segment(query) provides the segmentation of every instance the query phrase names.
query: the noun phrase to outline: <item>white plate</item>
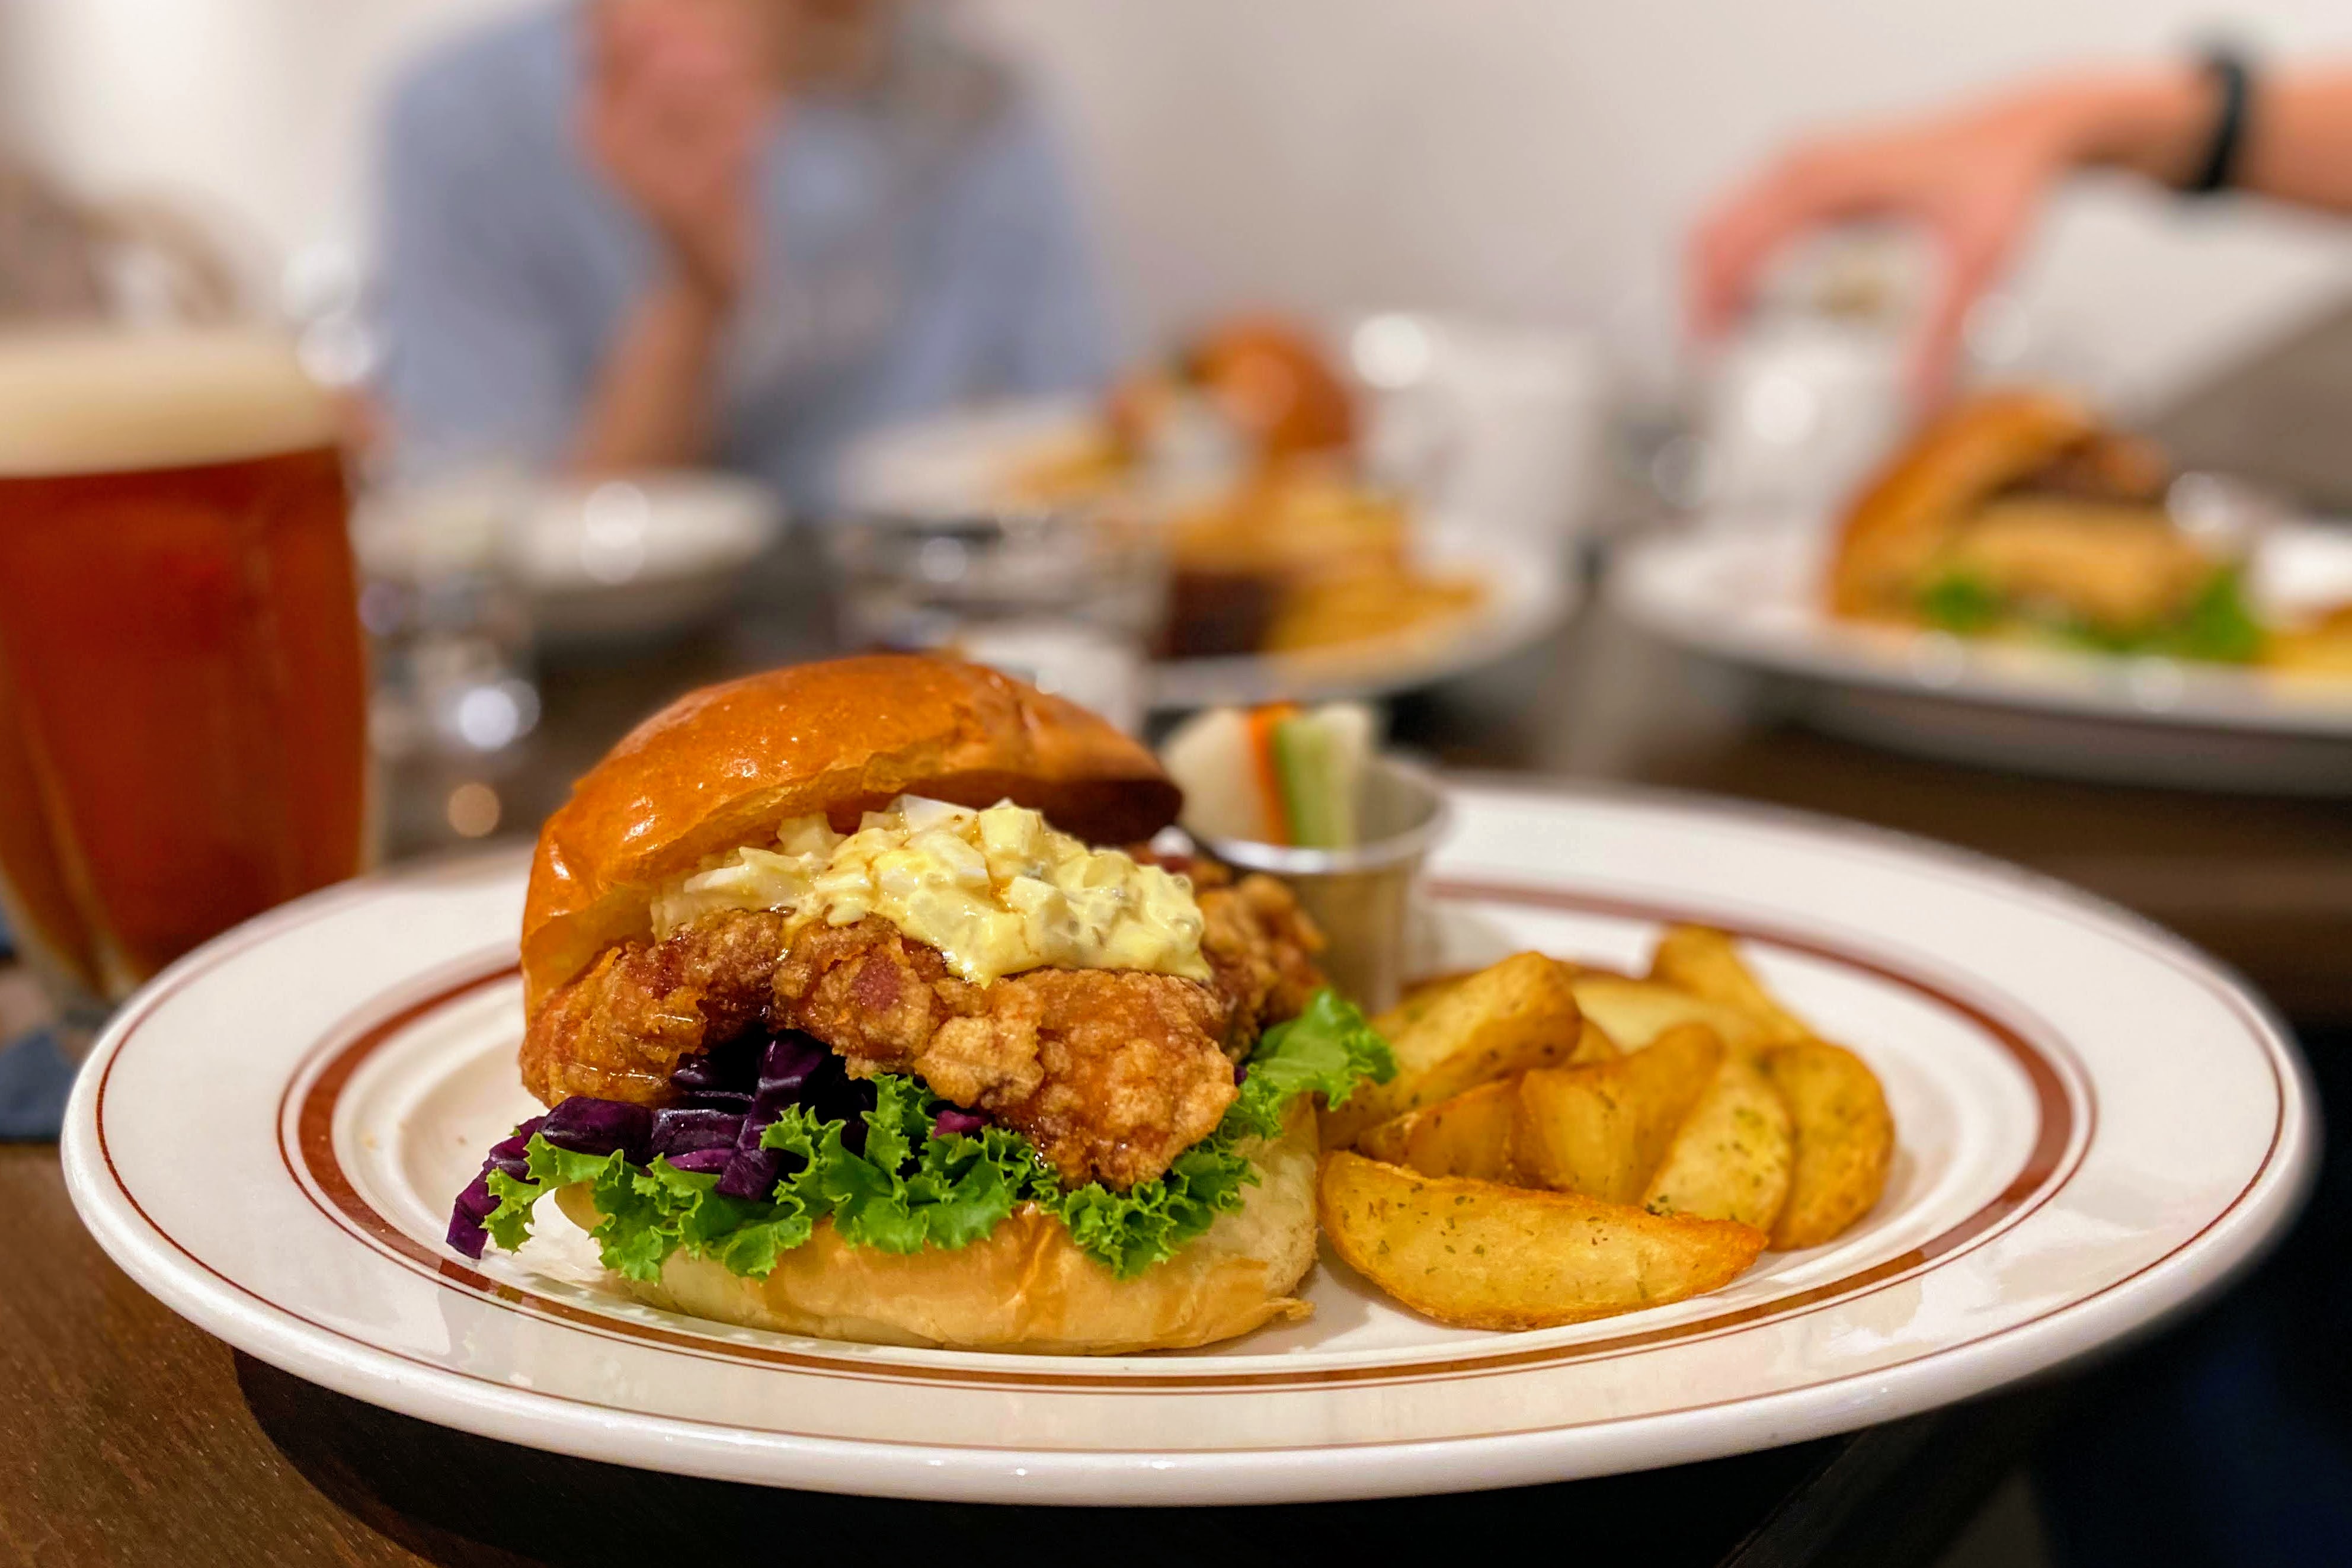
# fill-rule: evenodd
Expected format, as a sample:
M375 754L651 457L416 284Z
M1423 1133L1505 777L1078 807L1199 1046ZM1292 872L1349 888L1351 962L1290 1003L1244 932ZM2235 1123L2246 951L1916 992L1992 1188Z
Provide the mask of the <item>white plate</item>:
M400 1411L520 1443L656 1468L806 1489L985 1501L1192 1503L1328 1499L1501 1487L1677 1463L1844 1430L1974 1394L2096 1348L2212 1289L2291 1217L2313 1164L2312 1100L2295 1051L2262 1004L2184 943L2076 893L2000 866L1825 822L1670 797L1544 794L1483 785L1458 790L1459 826L1442 859L1449 963L1532 946L1622 965L1640 961L1661 918L1699 917L1745 932L1769 981L1883 1076L1902 1137L1886 1199L1830 1247L1767 1258L1714 1296L1594 1323L1512 1336L1442 1329L1394 1307L1327 1258L1310 1283L1311 1321L1196 1353L1097 1360L923 1352L808 1341L718 1326L635 1306L604 1286L559 1215L524 1255L468 1263L440 1245L448 1204L490 1142L532 1108L514 1081L520 862L501 859L349 885L261 918L183 961L122 1011L79 1080L61 1150L73 1199L104 1247L143 1286L214 1334L304 1377Z
M1909 750L1984 763L2143 784L2321 794L2352 794L2352 682L2152 658L2127 658L1848 624L1832 619L1818 604L1827 540L1815 526L1726 524L1645 539L1620 552L1608 575L1611 601L1633 620L1671 642L1791 679L1801 712L1821 725ZM2265 544L2255 589L2266 602L2291 604L2334 584L2352 597L2352 531L2300 524L2282 526Z
M1475 610L1428 626L1328 649L1285 655L1244 655L1159 661L1149 670L1147 700L1154 711L1183 711L1209 706L1366 697L1412 689L1475 670L1528 647L1559 626L1577 605L1578 584L1554 552L1505 526L1481 527L1482 518L1451 516L1427 519L1423 543L1431 568L1471 575L1486 588ZM1059 445L1075 444L1094 428L1095 407L1085 400L1034 399L940 416L883 431L858 444L845 460L840 489L846 505L856 510L922 516L986 508L1012 491L1018 468Z

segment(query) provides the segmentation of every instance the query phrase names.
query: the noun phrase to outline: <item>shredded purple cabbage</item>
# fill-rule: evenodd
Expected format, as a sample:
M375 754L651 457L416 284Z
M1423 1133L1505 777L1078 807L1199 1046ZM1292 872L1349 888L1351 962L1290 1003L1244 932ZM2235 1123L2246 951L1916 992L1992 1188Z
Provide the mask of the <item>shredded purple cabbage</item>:
M757 1080L730 1158L716 1187L720 1195L756 1201L771 1194L782 1173L783 1152L761 1147L761 1135L787 1106L801 1103L827 1065L837 1058L812 1037L791 1031L770 1041L761 1054Z
M498 1207L498 1200L488 1192L487 1166L459 1195L455 1204L446 1239L448 1245L469 1258L479 1259L487 1245L488 1234L481 1223Z
M654 1111L644 1105L575 1095L561 1102L547 1114L539 1132L549 1143L579 1154L601 1155L620 1150L630 1163L643 1163L652 1156L648 1145L654 1124Z
M486 1162L485 1172L494 1167L517 1179L524 1179L527 1175L526 1155L530 1136L544 1126L547 1117L532 1118L519 1125L509 1137L492 1146Z
M652 1137L648 1146L651 1156L675 1158L681 1154L709 1149L733 1149L742 1128L744 1117L722 1110L669 1107L655 1113Z
M533 1133L569 1152L595 1155L620 1150L632 1165L665 1157L678 1171L719 1174L719 1194L755 1201L770 1195L783 1174L784 1152L761 1148L761 1136L788 1106L805 1106L823 1121L843 1121L845 1145L862 1153L866 1127L862 1115L877 1103L873 1083L849 1077L842 1059L808 1035L789 1031L771 1037L752 1035L680 1058L670 1076L675 1100L662 1109L585 1096L570 1097L543 1115L528 1120L491 1148L479 1173L456 1201L447 1234L448 1245L469 1258L480 1258L488 1238L482 1222L499 1207L487 1184L494 1169L518 1180L528 1180L527 1151ZM991 1123L986 1116L951 1107L937 1114L935 1131L943 1135L973 1135Z
M687 1094L700 1090L732 1090L748 1092L753 1088L768 1042L764 1036L750 1035L683 1057L675 1064L669 1079L673 1088Z

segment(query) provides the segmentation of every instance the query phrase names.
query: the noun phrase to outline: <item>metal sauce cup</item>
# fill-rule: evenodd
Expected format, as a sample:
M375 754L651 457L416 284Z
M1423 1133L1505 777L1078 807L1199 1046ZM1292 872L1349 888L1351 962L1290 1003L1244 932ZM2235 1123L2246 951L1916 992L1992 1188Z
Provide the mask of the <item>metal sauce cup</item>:
M1201 840L1211 855L1237 868L1269 873L1288 885L1328 940L1320 963L1335 986L1370 1014L1392 1005L1412 966L1423 861L1448 825L1449 813L1442 787L1426 770L1392 758L1380 756L1367 768L1360 810L1362 842L1345 849L1311 848L1223 839Z

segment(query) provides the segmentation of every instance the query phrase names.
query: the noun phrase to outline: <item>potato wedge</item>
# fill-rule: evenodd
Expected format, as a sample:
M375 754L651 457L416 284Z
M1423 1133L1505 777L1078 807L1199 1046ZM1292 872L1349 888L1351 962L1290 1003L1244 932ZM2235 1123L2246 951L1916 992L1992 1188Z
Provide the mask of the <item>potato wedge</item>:
M1670 1302L1723 1286L1751 1264L1764 1245L1764 1233L1737 1223L1656 1214L1572 1194L1524 1189L1464 1177L1431 1177L1344 1151L1327 1155L1319 1180L1319 1211L1326 1232L1342 1260L1408 1307L1447 1324L1493 1331L1553 1326Z
M1460 980L1417 994L1370 1021L1391 1047L1399 1070L1390 1083L1360 1087L1345 1105L1324 1112L1323 1137L1326 1148L1351 1145L1368 1128L1404 1113L1437 1103L1476 1085L1536 1068L1572 1062L1583 1040L1575 998L1563 967L1542 953L1523 952Z
M1568 1065L1579 1066L1615 1059L1624 1054L1606 1033L1593 1020L1580 1017L1578 1045L1569 1058Z
M1407 983L1401 989L1399 1000L1391 1011L1407 1016L1424 1009L1444 992L1457 986L1478 972L1472 969L1463 969L1425 975Z
M1522 1175L1537 1184L1617 1204L1638 1205L1653 1172L1660 1166L1686 1116L1714 1078L1726 1054L1722 1041L1705 1025L1685 1025L1667 1031L1644 1049L1615 1059L1585 1066L1530 1071L1522 1078L1513 1131L1513 1158Z
M1811 1039L1776 1047L1764 1057L1765 1070L1788 1106L1794 1133L1794 1162L1789 1195L1771 1228L1771 1247L1781 1251L1815 1246L1834 1238L1868 1212L1883 1194L1895 1144L1895 1128L1880 1083L1860 1058L1842 1047Z
M1692 1108L1643 1194L1642 1205L1653 1212L1734 1220L1769 1232L1790 1192L1794 1155L1790 1112L1757 1060L1744 1053L1727 1051L1713 1078Z
M1654 951L1650 978L1749 1016L1759 1026L1767 1044L1783 1044L1811 1037L1813 1030L1772 997L1739 954L1735 940L1724 931L1696 925L1675 925L1665 930Z
M1707 1025L1730 1049L1758 1050L1767 1043L1763 1028L1747 1013L1661 982L1581 971L1570 982L1582 1015L1591 1019L1623 1053L1637 1053L1675 1026L1695 1023Z
M1520 1080L1516 1077L1484 1083L1435 1105L1421 1109L1367 1130L1357 1145L1368 1157L1406 1167L1424 1175L1459 1175L1502 1183L1517 1181L1512 1139Z

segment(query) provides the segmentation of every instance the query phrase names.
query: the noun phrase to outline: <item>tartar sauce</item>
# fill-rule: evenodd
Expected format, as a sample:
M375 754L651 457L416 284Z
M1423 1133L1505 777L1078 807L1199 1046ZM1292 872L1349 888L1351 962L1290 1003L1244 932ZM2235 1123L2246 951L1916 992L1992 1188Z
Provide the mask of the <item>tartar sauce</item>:
M839 927L877 915L910 939L940 950L951 972L975 984L1040 967L1140 970L1206 980L1211 973L1200 950L1203 921L1188 879L1113 850L1095 849L1045 824L1040 813L1003 802L982 811L915 796L900 796L883 811L866 813L857 832L842 837L819 815L785 821L772 848L743 847L667 888L651 907L657 936L716 910L780 910Z

